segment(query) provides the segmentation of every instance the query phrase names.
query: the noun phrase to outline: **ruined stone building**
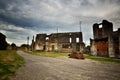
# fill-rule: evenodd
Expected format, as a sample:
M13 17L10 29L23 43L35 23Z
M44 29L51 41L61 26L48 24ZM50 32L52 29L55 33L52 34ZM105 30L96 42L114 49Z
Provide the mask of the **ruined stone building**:
M45 34L38 34L37 33L36 38L34 42L34 38L33 36L32 45L32 50L39 51L52 51L67 52L78 51L82 51L85 46L84 42L83 44L82 32L69 32L67 33L53 33L49 35Z
M115 57L120 58L120 27L117 31L113 31L113 25L112 23L107 21L108 20L103 20L102 23L98 24L96 22L93 26L93 33L94 39L90 39L91 50L91 54L94 55L98 56L111 57Z

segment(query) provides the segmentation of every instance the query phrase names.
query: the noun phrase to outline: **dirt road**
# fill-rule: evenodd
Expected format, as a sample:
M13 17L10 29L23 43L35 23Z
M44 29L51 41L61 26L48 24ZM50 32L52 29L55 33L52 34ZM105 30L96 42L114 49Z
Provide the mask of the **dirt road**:
M95 61L87 59L83 60L80 60L68 58L57 58L43 57L27 54L21 51L18 51L18 54L24 57L26 64L25 62L25 66L21 67L17 72L16 77L12 80L120 80L120 64L108 63L102 63Z

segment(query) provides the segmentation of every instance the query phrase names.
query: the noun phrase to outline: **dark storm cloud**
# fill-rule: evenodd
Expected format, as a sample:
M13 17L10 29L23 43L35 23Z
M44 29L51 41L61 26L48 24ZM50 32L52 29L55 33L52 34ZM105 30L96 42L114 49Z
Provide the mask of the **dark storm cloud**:
M37 21L33 19L25 18L19 18L8 16L3 15L5 14L0 14L0 21L6 22L10 24L17 25L15 26L27 27L31 27L41 25L46 24L48 24L43 21Z
M35 23L35 21L29 18L25 18L21 12L22 7L23 5L27 5L28 4L27 0L0 0L0 21L6 22L17 26L27 27L25 26L30 27L31 27L35 25L34 21Z

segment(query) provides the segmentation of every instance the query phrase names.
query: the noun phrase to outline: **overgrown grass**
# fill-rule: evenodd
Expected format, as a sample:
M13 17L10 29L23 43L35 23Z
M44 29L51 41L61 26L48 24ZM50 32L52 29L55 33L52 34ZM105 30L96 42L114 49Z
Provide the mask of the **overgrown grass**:
M92 56L90 55L84 54L84 57L88 59L93 59L91 60L99 61L104 63L107 62L120 63L120 59L111 58L101 57L96 56L98 57L94 56Z
M53 52L34 52L31 51L27 52L27 53L40 56L49 57L57 58L58 57L70 57L67 55L71 53L67 53ZM104 63L110 62L119 63L120 63L120 59L116 59L103 57L97 57L99 56L95 57L97 56L93 56L85 54L84 55L85 59L89 59L97 61Z
M17 54L16 55L16 51L7 50L4 50L0 51L0 80L12 80L10 79L14 76L17 69L24 64L24 59L20 56Z
M40 56L49 57L55 58L60 57L68 57L68 54L70 53L66 53L56 52L34 52L31 51L27 52L27 53Z

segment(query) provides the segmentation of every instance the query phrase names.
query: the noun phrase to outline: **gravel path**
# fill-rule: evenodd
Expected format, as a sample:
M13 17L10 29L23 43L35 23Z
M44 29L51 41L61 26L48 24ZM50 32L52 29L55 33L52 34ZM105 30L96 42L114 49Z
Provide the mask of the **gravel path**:
M25 62L25 66L21 67L17 72L16 77L12 80L120 80L120 64L108 63L102 63L95 61L87 59L83 60L72 59L68 58L57 58L43 57L27 54L21 51L18 51L18 54L24 57L26 64Z

